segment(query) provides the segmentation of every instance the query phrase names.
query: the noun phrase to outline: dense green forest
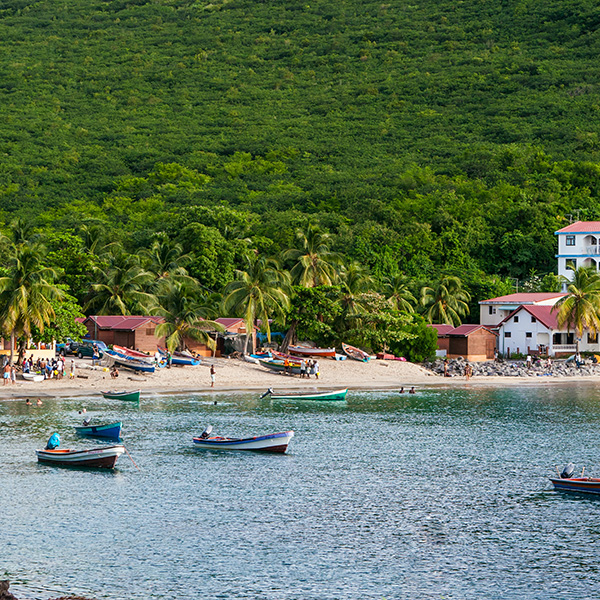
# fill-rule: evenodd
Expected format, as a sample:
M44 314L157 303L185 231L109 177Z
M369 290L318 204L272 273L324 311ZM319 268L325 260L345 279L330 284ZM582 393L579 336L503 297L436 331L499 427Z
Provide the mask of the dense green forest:
M415 299L445 277L459 277L466 291L472 322L478 319L477 300L514 289L554 289L556 240L553 232L575 218L600 220L600 73L596 65L600 49L600 8L590 0L533 2L527 0L485 1L425 0L417 4L345 0L251 2L247 0L63 1L6 0L0 7L0 213L4 232L15 242L12 222L20 217L43 242L47 265L57 269L58 280L89 313L90 287L99 282L94 267L106 267L93 248L114 242L133 256L157 241L173 243L189 258L185 269L207 292L223 292L245 266L249 249L262 257L280 257L297 245L297 233L312 225L331 235L328 245L348 265L357 263L367 270L373 289L381 290L395 278L404 276Z

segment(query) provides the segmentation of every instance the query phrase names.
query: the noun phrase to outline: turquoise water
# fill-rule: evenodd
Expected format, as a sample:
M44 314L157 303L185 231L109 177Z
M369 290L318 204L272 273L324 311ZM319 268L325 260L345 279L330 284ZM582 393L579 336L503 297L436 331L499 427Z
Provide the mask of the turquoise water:
M600 499L553 492L547 478L555 467L571 460L591 474L600 475L600 395L595 387L571 385L516 389L424 389L414 396L391 393L350 393L346 403L273 403L255 394L145 397L140 406L101 399L45 400L43 407L27 407L22 400L0 402L2 542L0 553L0 577L12 580L11 590L22 600L76 593L98 598L122 599L195 598L288 600L393 599L597 598L600 594ZM38 465L34 453L55 430L62 434L63 446L82 447L103 443L76 439L70 427L81 422L77 412L84 404L97 420L124 421L124 442L141 471L124 454L113 472L71 470ZM194 448L190 439L210 423L219 434L244 436L290 429L296 432L287 455L206 452Z

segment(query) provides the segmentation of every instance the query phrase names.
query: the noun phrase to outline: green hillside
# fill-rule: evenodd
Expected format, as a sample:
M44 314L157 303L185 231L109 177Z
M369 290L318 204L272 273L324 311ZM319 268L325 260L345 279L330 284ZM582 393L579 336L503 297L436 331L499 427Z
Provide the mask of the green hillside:
M523 279L555 268L555 229L567 223L565 214L600 219L597 200L600 187L599 91L600 9L593 1L432 1L397 4L352 0L306 2L194 1L43 1L6 0L0 9L0 207L6 224L20 214L43 230L79 232L82 223L107 223L106 236L120 240L132 251L148 244L156 232L164 232L198 257L195 276L216 288L230 280L239 260L235 239L249 236L258 250L271 255L290 246L296 229L309 219L335 234L336 249L368 266L378 279L404 272L413 277L432 278L442 271L485 273ZM203 271L201 255L208 246L224 271L218 275Z

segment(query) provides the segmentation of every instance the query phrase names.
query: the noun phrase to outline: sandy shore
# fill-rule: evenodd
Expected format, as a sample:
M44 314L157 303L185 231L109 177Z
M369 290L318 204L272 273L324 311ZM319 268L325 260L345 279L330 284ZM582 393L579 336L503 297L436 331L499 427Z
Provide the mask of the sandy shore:
M206 359L201 366L163 368L150 375L138 374L122 369L119 378L113 380L107 371L100 367L91 368L91 361L85 360L76 360L77 376L74 380L48 380L39 383L27 382L19 378L15 384L1 386L0 399L90 396L105 390L141 390L154 393L197 393L254 390L263 391L272 386L275 390L293 390L336 389L340 388L384 390L410 386L436 385L453 386L494 385L498 386L544 384L572 382L600 382L600 377L475 377L467 382L464 377L445 378L430 372L415 364L396 361L372 361L368 362L320 360L321 375L319 380L287 376L269 371L261 366L234 359ZM214 363L216 371L216 383L213 390L210 386L209 366Z

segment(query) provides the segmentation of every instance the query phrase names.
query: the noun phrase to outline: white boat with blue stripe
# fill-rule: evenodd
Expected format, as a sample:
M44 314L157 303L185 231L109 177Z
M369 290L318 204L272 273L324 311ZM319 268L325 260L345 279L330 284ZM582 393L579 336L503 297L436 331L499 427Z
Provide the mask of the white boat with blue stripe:
M193 441L196 446L201 449L220 450L234 450L257 451L282 453L286 451L289 443L294 434L293 430L248 438L229 438L217 436L209 437L213 427L209 426L199 437L194 437Z

